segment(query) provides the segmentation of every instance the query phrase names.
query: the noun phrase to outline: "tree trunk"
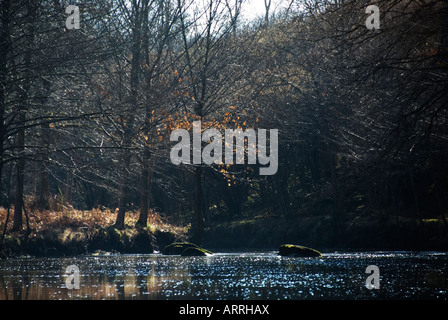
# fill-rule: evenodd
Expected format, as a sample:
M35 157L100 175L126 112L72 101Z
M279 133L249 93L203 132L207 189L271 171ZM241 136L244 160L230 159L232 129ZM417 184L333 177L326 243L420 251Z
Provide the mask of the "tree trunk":
M72 192L73 178L73 174L71 171L67 171L66 181L64 191L64 202L70 204L72 199Z
M23 199L24 197L24 178L25 160L23 155L25 148L25 131L22 127L18 132L17 141L17 149L18 157L16 169L17 169L17 176L14 206L14 211L13 224L12 231L22 231L23 223L23 211L25 211L27 230L28 233L30 230L29 222L29 218L25 208ZM19 119L21 124L25 124L25 113L21 112Z
M264 0L265 10L265 26L267 26L269 25L270 11L271 4L271 0Z
M39 192L38 203L38 210L46 210L50 209L50 205L49 200L50 200L49 179L49 175L45 163L48 159L48 156L46 152L47 148L50 144L50 140L49 125L47 123L41 124L41 146L44 147L42 155L40 161Z
M141 178L140 197L140 213L138 221L136 222L136 226L147 227L150 199L150 194L152 175L153 158L151 156L149 146L145 146L143 152L143 165ZM149 25L148 16L149 12L148 1L143 1L142 20L142 35L143 55L146 66L150 66L149 41ZM150 130L149 125L151 118L151 112L149 104L151 97L150 93L151 87L152 72L144 72L147 87L145 100L145 122L142 130L147 134Z
M140 2L136 2L132 1L132 6L134 22L132 29L132 44L131 55L132 53L130 76L130 112L129 117L124 129L123 145L124 147L123 151L124 165L122 172L122 182L119 187L119 197L118 212L114 226L117 228L123 228L124 224L125 216L128 187L128 170L131 158L130 150L128 150L132 143L132 139L135 134L134 129L135 114L137 109L139 77L140 69L141 32L142 24L142 20ZM146 0L143 5L146 5Z
M3 143L5 140L5 129L4 120L6 108L6 103L7 99L6 95L7 67L7 62L8 56L10 49L10 31L9 26L11 10L10 9L10 0L3 0L0 9L0 17L2 25L1 29L0 40L0 181L1 182L2 173L4 156L4 147ZM0 187L3 184L0 183Z
M29 101L29 95L31 84L30 76L32 73L31 69L32 57L32 44L34 41L34 28L33 24L35 11L31 3L28 3L26 7L27 8L27 12L31 17L30 21L26 24L25 30L26 30L25 38L27 42L24 61L25 71L25 77L23 80L23 95L21 95L21 103L18 107L17 138L16 142L17 168L17 177L14 210L13 226L12 231L22 231L22 209L24 209L23 196L25 160L24 156L25 148L25 135L26 115Z
M126 186L123 182L120 186L119 190L118 207L118 211L114 227L120 229L124 228L125 215L126 209L126 197L127 195Z
M119 187L118 206L118 211L114 227L120 229L124 228L125 224L125 216L127 205L128 181L128 173L129 175L128 169L130 162L130 154L125 152L124 156L122 173L121 180Z
M48 171L46 167L46 162L49 160L48 151L51 144L51 134L49 124L44 120L40 125L40 143L42 148L42 152L39 158L40 162L39 189L39 194L37 203L39 210L46 210L50 209L50 196L49 179L49 175ZM42 78L40 97L39 101L43 106L47 103L50 93L52 85L51 81L45 78ZM50 72L46 70L45 72Z
M194 177L195 175L195 186L194 209L194 218L195 224L194 229L194 233L192 237L192 241L197 244L201 246L203 239L203 232L204 224L202 212L202 186L201 182L202 174L202 168L200 165L195 168Z
M140 193L141 191L140 213L139 218L136 224L138 226L146 227L147 225L148 217L150 202L151 186L153 169L153 165L154 161L150 154L150 151L146 148L144 156L144 161L143 165L144 165L141 182L141 186Z
M19 160L18 158L16 169L17 170L16 181L16 187L14 205L14 209L13 224L12 231L22 231L23 220L22 217L23 213L22 209L24 204L23 203L23 192L24 170L24 165L25 167L24 159L19 156ZM19 155L24 149L24 131L20 130L18 134L18 140L17 144Z
M14 204L13 229L11 230L16 231L22 231L22 225L23 221L22 217L23 199L24 173L25 161L23 157L25 138L25 133L23 128L20 128L17 133L16 148L16 153L18 157L16 168L16 186ZM20 111L19 120L19 126L23 126L25 122L25 115L24 111Z

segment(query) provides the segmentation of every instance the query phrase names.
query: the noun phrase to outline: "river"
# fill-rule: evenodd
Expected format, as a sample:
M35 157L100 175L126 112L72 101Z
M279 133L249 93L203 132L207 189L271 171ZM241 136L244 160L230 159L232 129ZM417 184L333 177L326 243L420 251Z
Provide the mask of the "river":
M204 299L208 300L225 299L266 299L270 300L335 299L448 299L448 252L341 252L325 253L319 258L299 258L281 257L274 251L255 252L219 253L212 256L198 257L165 256L160 254L134 255L104 255L100 256L86 255L74 257L52 258L23 258L0 261L0 299L49 299L160 299L164 300L179 299ZM366 284L367 277L378 275L376 284L377 288L367 289ZM378 273L366 272L367 266L376 265ZM66 273L69 266L75 266L75 273Z

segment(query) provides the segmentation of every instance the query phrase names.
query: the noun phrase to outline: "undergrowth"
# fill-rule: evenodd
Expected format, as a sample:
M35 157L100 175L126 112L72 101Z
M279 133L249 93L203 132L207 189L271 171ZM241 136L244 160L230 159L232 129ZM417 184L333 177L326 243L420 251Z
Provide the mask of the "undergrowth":
M116 217L116 210L104 209L97 208L89 210L79 210L69 206L64 206L58 210L36 210L32 211L28 210L29 216L29 222L32 232L40 232L49 229L53 230L86 228L88 229L113 227ZM172 225L165 221L160 214L151 209L148 215L148 222L147 226L149 230L153 232L158 231L172 232L176 234L182 234L186 232L185 228ZM127 228L134 228L139 216L139 211L131 211L126 213L125 224ZM6 208L0 207L0 232L3 232L4 226L6 220L7 212ZM12 223L14 211L15 210L11 209L7 227L7 234L12 228ZM23 217L24 230L26 228L25 217Z

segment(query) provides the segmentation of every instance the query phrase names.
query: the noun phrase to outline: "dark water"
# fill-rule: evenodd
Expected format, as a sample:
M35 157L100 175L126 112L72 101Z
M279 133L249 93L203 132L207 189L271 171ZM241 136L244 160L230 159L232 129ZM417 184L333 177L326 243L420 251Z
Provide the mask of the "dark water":
M255 253L222 253L207 257L195 257L163 256L158 254L143 255L84 256L68 258L29 258L0 261L0 299L214 299L406 299L448 299L448 253L434 252L384 252L328 253L319 258L290 258L280 257L274 252L257 252ZM379 269L379 289L367 289L365 285L370 273L365 273L368 265L376 265ZM66 270L69 265L76 265L79 269L79 288L68 289L66 283L67 275Z

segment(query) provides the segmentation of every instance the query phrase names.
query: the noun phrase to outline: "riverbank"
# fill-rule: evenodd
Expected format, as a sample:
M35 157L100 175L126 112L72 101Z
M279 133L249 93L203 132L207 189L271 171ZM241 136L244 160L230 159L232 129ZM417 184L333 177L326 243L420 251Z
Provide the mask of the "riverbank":
M7 232L0 247L0 258L4 258L28 255L39 257L72 256L83 254L100 252L131 253L151 253L162 250L165 246L173 242L187 239L185 228L177 227L164 222L160 216L155 213L151 213L147 227L134 227L138 217L138 212L130 212L126 213L125 228L119 229L112 227L116 215L107 209L103 210L96 209L85 211L68 208L61 211L30 212L30 224L31 232ZM0 209L1 230L3 230L6 213L6 209Z
M348 250L433 250L448 251L448 232L442 219L424 219L420 222L416 219L380 214L364 214L356 213L342 218L328 215L308 216L289 218L278 216L259 216L249 219L243 219L218 223L207 220L202 247L220 251L231 250L278 249L280 245L291 243L315 248L321 251ZM173 226L166 222L156 213L151 213L146 228L134 228L139 212L130 212L126 213L125 228L117 229L113 227L116 215L114 211L96 209L84 211L67 208L61 211L31 212L30 217L31 233L12 233L8 231L0 248L0 258L24 255L39 256L71 256L101 252L128 253L150 253L162 251L164 247L176 241L189 241L188 227ZM6 209L0 209L0 227L2 231L6 215Z
M350 216L336 218L328 215L297 217L288 219L283 217L265 217L214 224L206 229L204 246L210 248L247 249L276 248L285 243L293 243L323 250L434 250L448 251L448 231L444 224L442 219L424 219L420 222L419 220L382 214L372 214L366 215L358 214Z

